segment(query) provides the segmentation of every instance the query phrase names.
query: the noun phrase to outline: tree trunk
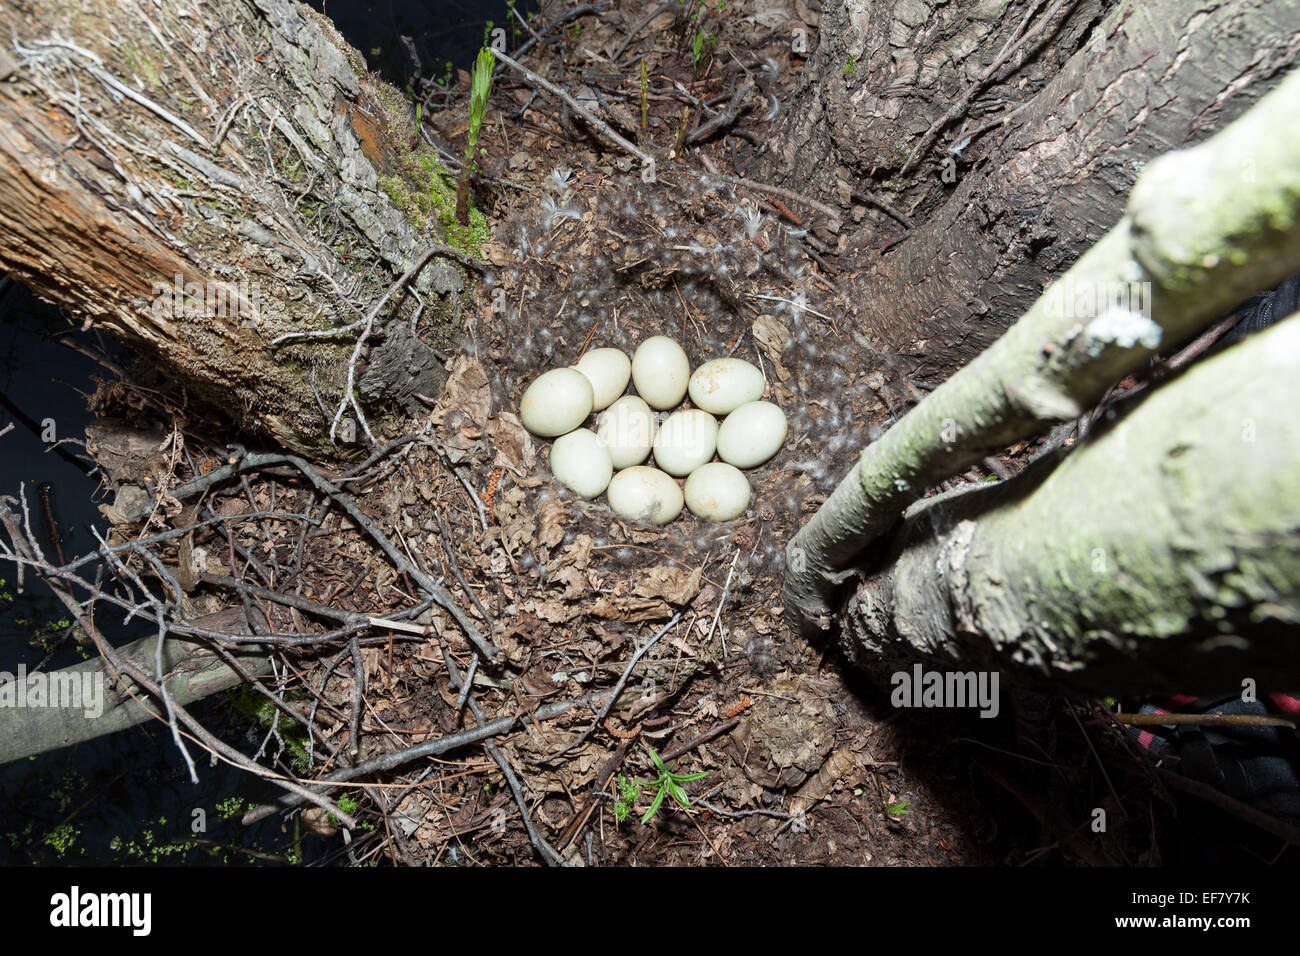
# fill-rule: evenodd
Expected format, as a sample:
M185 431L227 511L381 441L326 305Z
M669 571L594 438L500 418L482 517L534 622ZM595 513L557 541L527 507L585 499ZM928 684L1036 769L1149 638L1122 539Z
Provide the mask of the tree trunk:
M851 657L887 674L923 661L945 669L999 671L1030 683L1050 682L1099 695L1144 695L1155 692L1239 693L1249 678L1260 688L1287 689L1295 681L1300 598L1300 423L1295 414L1300 364L1300 319L1294 317L1200 364L1150 395L1114 426L1097 429L1058 466L1046 458L1016 479L921 501L909 510L886 568L867 577L848 607L843 645Z
M844 254L867 257L836 281L858 307L857 323L881 349L904 356L903 367L922 380L940 380L981 352L1030 306L1045 285L1115 224L1138 173L1157 154L1202 140L1243 112L1273 86L1294 58L1300 5L1294 0L1219 3L1159 0L957 3L934 6L915 0L879 4L858 0L826 0L815 49L759 172L818 198L836 196L855 217L870 214L876 227L839 239ZM1025 25L1025 39L929 148L903 167L932 125L955 107ZM909 233L869 201L867 194L886 201L913 224Z
M349 387L348 363L358 336L299 338L277 344L278 337L356 324L427 247L447 242L475 256L484 231L480 215L470 229L451 226L455 193L435 150L418 140L412 110L397 91L367 74L364 62L324 18L293 0L213 0L196 12L170 4L144 6L132 0L55 0L37 5L9 0L0 11L0 265L44 297L122 339L240 423L289 448L316 452L330 446L331 422ZM408 335L387 337L356 370L358 391L378 425L415 391L437 391L445 374L428 346ZM467 277L455 258L439 257L419 274L425 335L444 347L455 339ZM372 344L383 340L386 312L375 326ZM345 423L334 438L345 443L351 436Z

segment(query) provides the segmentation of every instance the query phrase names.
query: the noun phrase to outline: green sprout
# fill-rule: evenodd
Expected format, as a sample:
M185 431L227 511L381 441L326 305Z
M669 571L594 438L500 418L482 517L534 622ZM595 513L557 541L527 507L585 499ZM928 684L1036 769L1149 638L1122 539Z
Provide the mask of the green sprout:
M641 124L642 134L644 135L648 128L648 77L647 70L644 58L642 58L640 66L641 92Z
M456 198L456 219L463 226L468 226L468 200L469 178L475 167L474 158L492 87L492 76L495 59L489 48L485 46L480 51L475 61L471 80L470 103L470 125L467 136L467 146Z
M850 55L847 59L843 68L843 76L847 79L852 78L856 73L858 69L858 64L856 56Z
M910 802L906 801L902 801L897 803L886 805L886 811L891 817L900 818L907 814Z
M519 22L515 12L516 5L515 0L507 0L507 14L511 27L511 35L513 44L517 45L522 35L519 25Z
M699 74L702 62L706 53L711 51L716 42L716 34L704 31L702 27L697 30L693 44L693 66L695 73Z
M692 806L682 784L700 779L707 776L707 770L691 774L678 774L662 760L655 750L649 749L649 754L659 773L656 779L649 781L626 780L623 776L619 776L620 798L615 805L615 818L620 822L626 819L640 795L642 788L654 788L656 792L649 808L641 818L642 824L647 824L658 811L666 796L670 795L684 809L689 811Z

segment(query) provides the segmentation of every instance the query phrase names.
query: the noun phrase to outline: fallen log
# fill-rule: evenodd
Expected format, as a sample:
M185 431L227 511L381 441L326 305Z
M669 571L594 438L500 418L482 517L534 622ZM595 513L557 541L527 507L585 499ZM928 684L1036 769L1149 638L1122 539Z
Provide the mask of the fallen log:
M98 657L51 673L0 672L0 764L78 744L135 726L163 711L163 706L126 677L121 683L105 668L103 659ZM170 637L163 650L163 662L168 675L166 686L174 704L183 706L244 683L244 677L221 660L210 648ZM248 633L242 608L230 608L195 620L195 626L232 633ZM266 651L256 645L235 644L227 650L248 673L260 676L270 672L270 663ZM118 648L119 653L148 673L154 673L157 636L151 635Z

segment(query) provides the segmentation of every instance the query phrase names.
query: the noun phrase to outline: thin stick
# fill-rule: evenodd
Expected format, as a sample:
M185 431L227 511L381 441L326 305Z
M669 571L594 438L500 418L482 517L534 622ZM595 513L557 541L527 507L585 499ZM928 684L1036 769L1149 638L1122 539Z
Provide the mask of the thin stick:
M730 100L726 110L697 127L686 136L685 145L692 145L706 140L734 124L747 107L746 100L754 88L752 83L746 80L740 86Z
M798 303L792 300L780 297L753 293L745 293L748 297L761 300L780 302L814 315L834 324L835 320L831 317L820 312L804 304Z
M1296 725L1294 719L1270 715L1181 714L1117 714L1113 715L1118 723L1134 726L1203 726L1224 727L1284 727L1294 729Z
M603 12L608 5L606 0L599 0L599 2L589 4L568 11L543 27L539 38L526 41L515 53L515 58L521 58L537 42L553 29L581 16L593 13Z
M683 612L679 612L643 646L635 652L609 697L606 703L593 722L578 738L563 749L550 755L547 759L553 759L570 751L584 743L593 731L603 723L620 695L637 663L681 618Z
M1054 35L1061 22L1071 13L1078 0L1058 0L1028 32L1024 32L1029 20L1041 5L1039 0L1025 17L1006 45L980 77L958 96L949 109L933 123L914 148L900 171L900 175L906 174L916 160L925 155L942 129L965 114L971 101L986 85L1013 55L1024 50L1017 67L1023 63L1025 58Z
M1233 798L1209 785L1188 778L1164 767L1155 767L1159 776L1169 787L1200 799L1247 823L1251 824L1295 846L1300 846L1300 829Z
M565 866L563 858L535 829L521 785L508 760L492 740L488 739L483 742L485 748L504 774L520 811L530 841L549 866ZM453 681L461 683L463 687L469 687L469 681L460 675L445 641L441 641L441 647L445 664ZM465 693L466 700L471 711L480 727L485 726L487 722L471 691Z
M735 567L739 557L739 549L737 549L733 557L717 609L704 643L708 645L719 622L721 612L726 600ZM725 635L722 639L722 648L724 660L726 655Z
M503 734L513 729L523 715L514 714L499 718L480 726L369 759L352 767L340 769L318 779L304 782L319 789L318 794L325 794L354 779L373 773L388 771L423 757L432 757ZM530 717L536 721L554 719L577 705L594 704L605 692L598 692L574 699L541 706ZM273 803L254 808L247 812L241 820L246 825L257 822L281 810L299 805L304 801L296 796L285 796Z
M398 569L417 582L436 603L450 613L465 634L479 649L488 661L495 660L499 651L479 630L447 590L431 578L402 553L371 519L358 508L354 499L323 477L310 463L298 456L271 453L245 455L232 464L225 465L173 489L171 494L180 500L218 482L246 471L281 464L290 464L306 477L316 490L332 500L344 511L352 522L380 547Z
M163 691L144 671L119 654L100 633L79 602L62 585L51 567L33 553L31 538L16 534L16 522L5 507L0 506L0 519L11 535L16 556L40 567L41 575L51 590L95 644L106 664L106 668L143 709L158 719L164 719L147 705L123 679L124 674L148 694L158 699L163 699ZM198 742L233 765L268 780L289 791L300 801L309 801L332 813L347 826L357 829L357 821L323 796L311 792L297 782L259 765L211 734L181 706L175 706L175 717L188 728Z
M479 655L473 655L465 678L458 696L454 710L458 714L464 707L468 698L478 666Z
M616 64L632 40L651 22L662 14L672 9L676 4L676 0L667 0L631 28L618 48L609 59Z
M666 762L674 760L701 745L731 730L740 723L741 717L736 717L717 726L684 744L673 747L661 754L661 758Z
M710 177L756 191L785 198L804 205L815 210L832 219L838 219L842 216L839 211L832 207L804 195L785 188L725 174L717 173L708 173Z
M532 83L539 86L558 97L595 129L627 152L641 160L644 165L653 165L654 159L641 150L617 133L607 123L596 116L564 90L552 82L520 64L509 56L494 49L489 48L496 58L522 74Z
M870 191L856 189L851 191L851 198L856 200L874 205L898 221L906 228L911 229L913 225L910 219L891 205Z

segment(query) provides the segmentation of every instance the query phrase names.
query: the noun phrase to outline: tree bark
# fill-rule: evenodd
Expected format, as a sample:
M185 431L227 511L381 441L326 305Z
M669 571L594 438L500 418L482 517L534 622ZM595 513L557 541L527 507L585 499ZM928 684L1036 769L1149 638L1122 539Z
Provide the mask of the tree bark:
M1173 152L1150 164L1136 186L1124 218L1032 306L1004 336L925 399L862 453L857 465L787 547L790 560L783 593L787 615L807 632L830 627L834 590L859 554L895 522L900 511L927 491L1003 446L1084 414L1114 382L1139 369L1156 350L1189 337L1254 292L1268 288L1300 269L1300 184L1294 172L1300 157L1300 74L1294 74L1260 104L1213 139L1194 148Z
M213 0L196 12L176 5L142 5L132 0L55 0L37 5L9 0L0 9L0 265L41 295L128 343L238 422L289 448L317 453L331 446L330 422L349 385L347 364L358 334L274 341L284 335L344 327L358 321L429 245L449 243L473 254L484 230L448 228L455 196L435 150L417 140L413 113L397 91L367 74L364 62L324 18L293 0ZM370 398L368 418L395 417L415 377L445 378L428 345L405 340L403 361L388 361L368 377L358 367L356 391ZM425 333L445 346L455 338L467 276L454 259L436 258L420 275ZM394 296L387 308L410 312L413 304ZM375 345L384 338L385 313L375 327Z
M1243 0L1226 4L1201 0L958 3L934 6L911 0L886 5L857 0L825 2L817 45L758 172L818 198L834 197L874 227L840 237L841 253L866 257L836 281L858 307L856 324L879 349L901 355L903 369L924 380L939 381L985 349L1036 299L1046 283L1082 254L1120 218L1125 198L1146 162L1163 152L1202 140L1246 110L1274 85L1295 56L1300 5L1296 0ZM1022 26L1044 29L1009 56L960 118L953 120L903 176L902 168L923 136L982 76ZM914 227L900 242L903 227L864 198L868 192L911 214ZM1003 118L954 154L963 138Z
M1300 318L1294 317L1189 369L1112 426L1097 429L1058 466L1045 459L1014 480L920 501L909 510L885 568L867 577L847 608L842 644L851 658L886 674L921 661L944 669L1000 671L1022 681L1047 682L1099 695L1144 695L1156 692L1240 693L1249 678L1259 690L1292 687L1297 673L1296 639L1300 622L1300 423L1295 414L1300 366Z

